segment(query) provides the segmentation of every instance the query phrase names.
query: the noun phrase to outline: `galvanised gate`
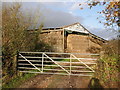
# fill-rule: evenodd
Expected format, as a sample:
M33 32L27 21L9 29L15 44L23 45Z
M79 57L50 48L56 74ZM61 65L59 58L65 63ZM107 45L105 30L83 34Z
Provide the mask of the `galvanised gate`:
M99 57L99 54L90 54L74 53L63 53L47 52L19 52L17 62L17 68L19 72L32 73L49 74L54 74L65 75L69 75L86 76L92 76L95 71L94 72L94 67L96 64L97 58L95 57Z

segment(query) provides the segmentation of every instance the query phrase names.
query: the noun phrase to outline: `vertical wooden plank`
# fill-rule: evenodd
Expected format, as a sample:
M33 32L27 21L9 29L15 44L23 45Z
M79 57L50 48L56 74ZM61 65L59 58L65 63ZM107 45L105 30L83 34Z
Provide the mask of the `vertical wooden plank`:
M88 48L90 48L90 34L88 34Z
M90 32L88 35L89 39L88 37L89 41L88 39L89 46L88 44L88 49L90 49L91 45L90 44L91 40L90 42ZM88 57L91 57L91 55L88 55ZM91 52L90 51L90 53L91 53Z
M65 49L64 51L65 48L64 49L65 44L64 36L65 32L64 28L63 31L63 52L65 52Z

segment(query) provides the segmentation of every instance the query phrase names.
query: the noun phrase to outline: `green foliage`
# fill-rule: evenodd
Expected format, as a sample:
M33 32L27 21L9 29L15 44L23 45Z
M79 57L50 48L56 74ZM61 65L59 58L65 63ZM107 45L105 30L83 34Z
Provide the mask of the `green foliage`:
M1 88L18 88L16 87L21 86L19 85L25 82L25 80L26 80L30 78L35 76L37 74L32 74L28 73L30 74L25 74L21 77L22 76L18 76L14 78L11 80L9 81L11 82L9 82L2 86L4 87Z
M104 85L106 87L110 87L108 88L112 87L111 88L115 86L116 87L120 86L117 84L120 82L119 78L120 66L119 68L120 62L120 55L118 46L119 44L119 39L115 39L117 40L112 40L107 43L108 44L103 45L102 50L104 53L101 54L101 57L98 61L96 73L96 77L98 77Z
M118 76L120 70L118 62L119 62L119 61L118 57L119 59L118 55L113 55L109 56L106 56L102 58L98 61L98 67L96 75L104 84L107 83L109 85L112 83L116 83L117 84L119 80L119 76L118 78L119 74ZM112 87L113 86L108 86L108 87Z
M6 3L2 3L4 4L2 10L2 43L2 62L3 74L2 72L3 78L3 82L5 81L9 81L10 79L16 75L16 69L15 65L16 63L15 58L14 58L17 53L17 52L22 51L43 51L47 49L47 50L51 49L49 45L46 45L46 44L42 42L38 42L39 38L40 39L39 35L42 29L43 25L44 24L39 25L37 20L39 20L35 13L33 14L36 16L30 16L31 14L27 12L27 11L23 13L21 10L22 6L20 3L12 3L10 4ZM37 29L36 31L36 26L38 26ZM37 14L39 14L38 12L37 10ZM32 30L29 29L32 28Z

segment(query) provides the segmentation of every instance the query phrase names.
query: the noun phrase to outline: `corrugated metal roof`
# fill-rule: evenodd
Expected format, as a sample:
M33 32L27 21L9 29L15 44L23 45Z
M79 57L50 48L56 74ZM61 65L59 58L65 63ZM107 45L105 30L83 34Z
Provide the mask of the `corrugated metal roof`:
M50 31L54 31L55 30L56 31L56 29L65 29L65 30L70 30L70 31L80 32L80 33L90 34L92 36L97 38L103 40L103 41L108 41L96 35L91 33L90 31L88 31L84 26L79 23L78 21L77 23L71 24L70 25L66 25L61 27L46 27L46 28L43 28L43 30L50 30ZM74 29L74 28L72 28L72 26L74 26L74 25L80 25L78 26L79 28L77 29L77 27ZM81 29L80 28L81 27ZM79 26L80 26L80 27ZM71 28L70 28L71 27Z

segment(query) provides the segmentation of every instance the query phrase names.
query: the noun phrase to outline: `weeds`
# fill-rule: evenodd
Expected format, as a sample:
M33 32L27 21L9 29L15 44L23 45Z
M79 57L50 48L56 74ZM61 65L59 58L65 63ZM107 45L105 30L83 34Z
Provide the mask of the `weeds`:
M115 86L116 88L119 81L119 79L118 75L120 70L118 62L119 62L118 56L116 55L112 55L110 56L106 56L102 58L98 61L98 65L96 73L96 75L102 82L103 83L109 87L110 88Z
M16 88L22 84L23 83L30 78L35 76L36 74L29 73L25 73L22 77L20 76L18 76L14 78L9 82L2 86L4 87L1 88Z

